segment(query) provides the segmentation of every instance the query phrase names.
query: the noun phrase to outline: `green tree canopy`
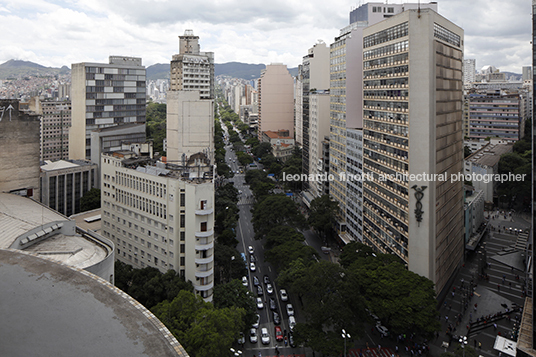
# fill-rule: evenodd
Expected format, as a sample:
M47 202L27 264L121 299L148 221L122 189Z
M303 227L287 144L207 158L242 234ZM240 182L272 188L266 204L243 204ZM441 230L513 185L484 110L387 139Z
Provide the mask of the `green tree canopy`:
M83 212L99 208L101 207L101 193L100 189L94 188L92 188L83 195L80 200L80 210Z
M242 308L246 312L244 320L245 326L251 326L256 321L256 305L255 298L246 286L242 285L241 281L237 279L234 279L228 283L216 285L214 291L213 303L215 307L219 309L224 308L232 308L230 307Z
M289 225L300 229L306 227L306 222L304 217L300 212L295 202L287 196L280 194L282 195L270 195L261 201L256 203L253 213L252 220L256 234L256 239L259 239L265 236L273 227L281 225Z
M312 200L308 220L308 224L316 230L320 235L324 237L330 233L332 229L332 223L338 208L338 203L331 199L330 195L323 195Z

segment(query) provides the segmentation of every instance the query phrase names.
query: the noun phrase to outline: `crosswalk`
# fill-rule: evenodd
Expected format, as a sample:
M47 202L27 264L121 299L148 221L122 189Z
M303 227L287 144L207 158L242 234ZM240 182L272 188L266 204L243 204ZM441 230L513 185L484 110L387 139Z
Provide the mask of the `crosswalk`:
M350 349L347 353L348 356L355 357L389 357L396 356L394 352L391 348L387 348L383 347L382 348L356 349L357 348Z

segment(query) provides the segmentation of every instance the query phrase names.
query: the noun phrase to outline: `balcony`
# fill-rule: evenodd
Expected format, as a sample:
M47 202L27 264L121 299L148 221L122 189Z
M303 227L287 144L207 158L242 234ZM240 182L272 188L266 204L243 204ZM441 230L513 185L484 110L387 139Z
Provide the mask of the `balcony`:
M214 247L214 241L212 240L208 241L207 239L199 239L199 241L196 241L195 249L198 250L206 250L210 249Z
M196 238L204 238L208 237L213 236L214 232L214 230L212 229L204 232L197 232L196 230L195 234Z
M213 281L204 285L202 285L194 284L194 289L198 291L206 291L212 289L214 285L214 283Z
M211 214L215 211L214 210L213 208L206 208L208 209L195 210L195 214L203 216Z
M196 257L195 259L195 263L198 264L208 264L212 262L214 257L212 254L211 256L204 258L200 258Z
M201 278L205 278L209 276L213 275L214 271L213 268L211 268L209 269L204 271L196 270L195 272L195 276Z

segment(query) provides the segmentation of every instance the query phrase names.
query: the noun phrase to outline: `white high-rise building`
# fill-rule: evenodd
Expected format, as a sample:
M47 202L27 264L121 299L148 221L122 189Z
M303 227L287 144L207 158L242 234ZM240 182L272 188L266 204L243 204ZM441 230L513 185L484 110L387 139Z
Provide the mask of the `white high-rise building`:
M474 59L464 59L463 64L463 79L464 85L469 85L474 82L476 81L476 60Z
M172 268L193 284L195 292L207 301L212 301L214 278L214 153L214 103L211 94L210 84L214 80L205 76L213 72L212 62L203 60L196 37L187 30L186 39L181 37L180 55L174 55L172 63L172 84L167 93L167 161L152 160L152 147L148 144L132 144L120 151L102 155L102 186L103 230L106 236L116 242L118 259L138 267L153 266L164 272ZM178 74L192 75L195 68L203 74L197 87ZM199 62L189 61L195 57Z

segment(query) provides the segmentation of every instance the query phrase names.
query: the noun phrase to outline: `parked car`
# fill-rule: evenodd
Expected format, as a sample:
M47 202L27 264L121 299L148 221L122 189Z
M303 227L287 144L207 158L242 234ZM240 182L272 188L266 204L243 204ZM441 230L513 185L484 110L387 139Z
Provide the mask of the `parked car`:
M290 332L289 331L288 338L288 339L290 347L295 348L296 346L293 336L294 335Z
M252 326L252 327L257 329L259 328L260 320L260 315L258 314L256 314L256 321Z
M262 328L261 331L261 338L262 344L264 344L266 345L270 343L270 337L268 333L268 329L266 328Z
M276 341L283 341L283 334L280 326L275 326L275 335Z
M259 309L263 309L264 305L263 306L263 302L261 298L257 298L256 300L257 304L257 308Z
M272 312L273 316L274 324L276 325L280 325L281 321L281 319L279 313L275 311Z
M285 289L280 289L280 295L281 301L285 302L288 301L288 297L287 293Z
M251 328L250 330L249 339L251 343L257 343L258 341L257 333L257 329L255 328Z
M239 345L244 345L245 343L245 337L243 332L240 332L240 335L237 341Z
M286 307L287 315L289 316L293 316L294 314L294 312L292 304L287 304Z

